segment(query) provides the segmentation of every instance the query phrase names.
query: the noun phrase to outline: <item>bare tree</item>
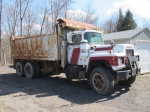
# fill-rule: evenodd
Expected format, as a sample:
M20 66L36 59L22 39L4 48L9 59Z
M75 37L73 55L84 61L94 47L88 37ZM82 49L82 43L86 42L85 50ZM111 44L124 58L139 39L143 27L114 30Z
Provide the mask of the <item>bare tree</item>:
M32 9L28 9L28 10L25 16L24 21L25 23L23 25L24 33L21 33L27 36L29 36L33 34L34 34L35 25L37 21L37 17L38 19L37 15L38 14L36 14L32 11L30 10Z
M109 19L109 21L108 19L104 25L105 34L106 33L110 33L114 32L114 31L116 28L116 23L114 23L112 19Z
M22 36L22 26L23 20L25 16L25 14L29 5L30 1L31 0L19 0L19 11L20 13L19 12L20 18L19 17L20 21L20 36ZM18 0L17 0L17 1L18 1Z
M1 29L2 25L1 22L2 24L2 0L0 0L0 62L1 60L1 47L2 49L1 44L1 37L2 27Z
M13 2L9 4L9 2L5 7L5 12L4 23L3 28L7 34L8 35L7 38L10 35L18 35L22 36L23 28L23 24L25 24L25 22L23 21L26 17L24 16L29 16L25 13L29 11L27 10L29 6L32 1L30 0L13 0L15 1L11 1Z
M13 5L9 5L9 3L6 7L5 5L5 11L4 12L5 14L4 19L3 28L5 32L7 37L9 37L11 35L16 35L17 31L18 31L17 27L18 23L19 11L19 5L17 0L16 0L14 4L14 7Z
M13 0L13 2L12 0L10 4L10 2L6 2L5 6L4 4L4 9L3 11L5 14L3 17L2 29L2 33L4 38L2 39L3 41L2 46L3 44L3 48L1 48L1 49L3 53L2 57L3 56L4 63L5 65L7 61L10 62L11 62L11 53L10 42L10 38L8 38L12 35L18 35L22 36L23 29L25 31L23 28L23 26L25 23L25 21L24 20L26 15L27 9L31 0ZM26 24L28 24L27 22Z
M76 11L72 10L67 11L67 15L69 15L65 17L68 19L71 19L82 22L97 25L95 26L99 26L99 17L96 13L96 9L94 9L92 5L92 1L91 1L87 3L82 10L74 10Z
M49 9L48 11L45 7L44 12L41 25L40 31L40 35L42 35L42 30L43 32L44 25L46 18L46 17L48 14ZM48 23L47 24L48 26Z
M118 31L117 30L117 25L118 17L118 13L113 13L103 24L102 26L104 31L104 33L110 33Z
M96 13L96 9L93 8L92 1L91 1L87 3L83 9L84 13L85 11L86 13L83 18L82 22L83 22L96 25L98 24L99 17Z
M9 61L10 57L10 52L11 54L10 49L10 47L9 38L5 38L5 34L4 36L5 31L4 31L3 27L5 24L4 23L4 19L5 15L3 14L2 16L2 13L4 13L6 12L3 12L5 7L4 8L5 2L2 1L4 0L0 0L0 51L1 63L2 65L6 65L7 61L7 58Z
M146 19L143 19L142 22L142 27L145 28L146 27L150 29L150 21Z
M73 0L65 0L64 3L64 8L63 8L61 13L63 18L68 19L68 11L71 7L72 4L76 2Z
M72 4L74 0L48 0L49 4L50 5L46 8L44 8L44 13L42 17L41 25L40 34L44 33L43 32L44 29L46 34L47 33L53 32L53 28L56 23L57 19L60 17L68 18L67 17L67 13L66 13L68 9L68 7Z
M3 39L2 38L3 42L2 44L1 42L2 48L1 46L2 56L4 61L4 65L6 65L6 53L5 44L4 46L5 42L8 42L6 41Z
M70 1L68 0L49 0L49 7L50 5L49 15L51 15L52 25L53 27L54 25L56 22L56 21L58 18L62 10L65 6L67 1Z

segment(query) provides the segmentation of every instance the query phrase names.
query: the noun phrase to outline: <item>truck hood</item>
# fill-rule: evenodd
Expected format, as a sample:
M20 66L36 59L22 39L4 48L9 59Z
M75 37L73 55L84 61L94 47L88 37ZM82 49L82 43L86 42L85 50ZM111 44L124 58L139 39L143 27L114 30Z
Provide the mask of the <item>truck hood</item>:
M108 55L112 56L113 55L118 56L122 56L126 55L126 51L127 49L130 50L134 50L134 46L130 44L117 44L116 46L115 44L113 48L111 45L94 45L95 49L92 55L98 54L97 55L99 54L100 55ZM138 54L136 51L136 56ZM111 55L110 53L111 50Z

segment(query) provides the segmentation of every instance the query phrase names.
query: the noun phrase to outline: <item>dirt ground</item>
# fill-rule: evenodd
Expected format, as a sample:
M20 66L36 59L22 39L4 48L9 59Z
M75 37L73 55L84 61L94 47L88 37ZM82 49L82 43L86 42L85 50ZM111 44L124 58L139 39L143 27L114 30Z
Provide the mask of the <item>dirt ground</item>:
M114 93L110 96L103 96L93 92L88 81L84 80L80 80L66 81L64 74L59 75L55 76L48 76L50 75L43 76L37 79L28 79L24 77L18 77L16 74L14 69L7 66L0 66L0 112L80 112L135 112L150 112L150 74L141 75L137 76L136 82L130 86L132 87L115 84Z

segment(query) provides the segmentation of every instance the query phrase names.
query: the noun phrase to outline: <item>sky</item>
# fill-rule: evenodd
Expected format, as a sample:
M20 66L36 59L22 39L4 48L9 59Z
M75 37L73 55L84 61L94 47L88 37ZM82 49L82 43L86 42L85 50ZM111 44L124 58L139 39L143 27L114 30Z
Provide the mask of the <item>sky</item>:
M121 8L124 14L127 10L127 9L131 9L129 10L135 15L139 16L143 18L150 19L150 0L76 0L76 2L74 6L73 5L73 10L81 9L82 10L85 5L83 4L86 4L91 1L92 2L91 6L92 5L94 9L96 9L98 14L101 15L106 16L110 15L115 12L117 12L119 8Z
M71 7L73 11L74 10L80 10L78 9L82 10L85 7L88 2L91 2L91 6L93 6L93 8L97 10L98 15L107 16L108 16L115 12L118 12L118 9L121 8L124 14L127 10L127 9L131 9L129 10L135 15L137 15L143 18L145 18L150 19L150 0L73 0L76 1L74 5ZM37 5L42 6L40 5L44 4L43 6L49 3L45 3L46 0L41 0L39 5L39 0L34 0L36 4ZM3 0L6 1L10 2L13 0Z

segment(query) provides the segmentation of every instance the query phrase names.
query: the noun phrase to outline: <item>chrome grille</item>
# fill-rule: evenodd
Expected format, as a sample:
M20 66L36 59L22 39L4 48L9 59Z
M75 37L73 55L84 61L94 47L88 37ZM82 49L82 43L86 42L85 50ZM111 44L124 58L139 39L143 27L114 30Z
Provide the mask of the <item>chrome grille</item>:
M129 56L134 56L134 51L131 49L132 50L128 49L126 50L126 54L127 58Z

